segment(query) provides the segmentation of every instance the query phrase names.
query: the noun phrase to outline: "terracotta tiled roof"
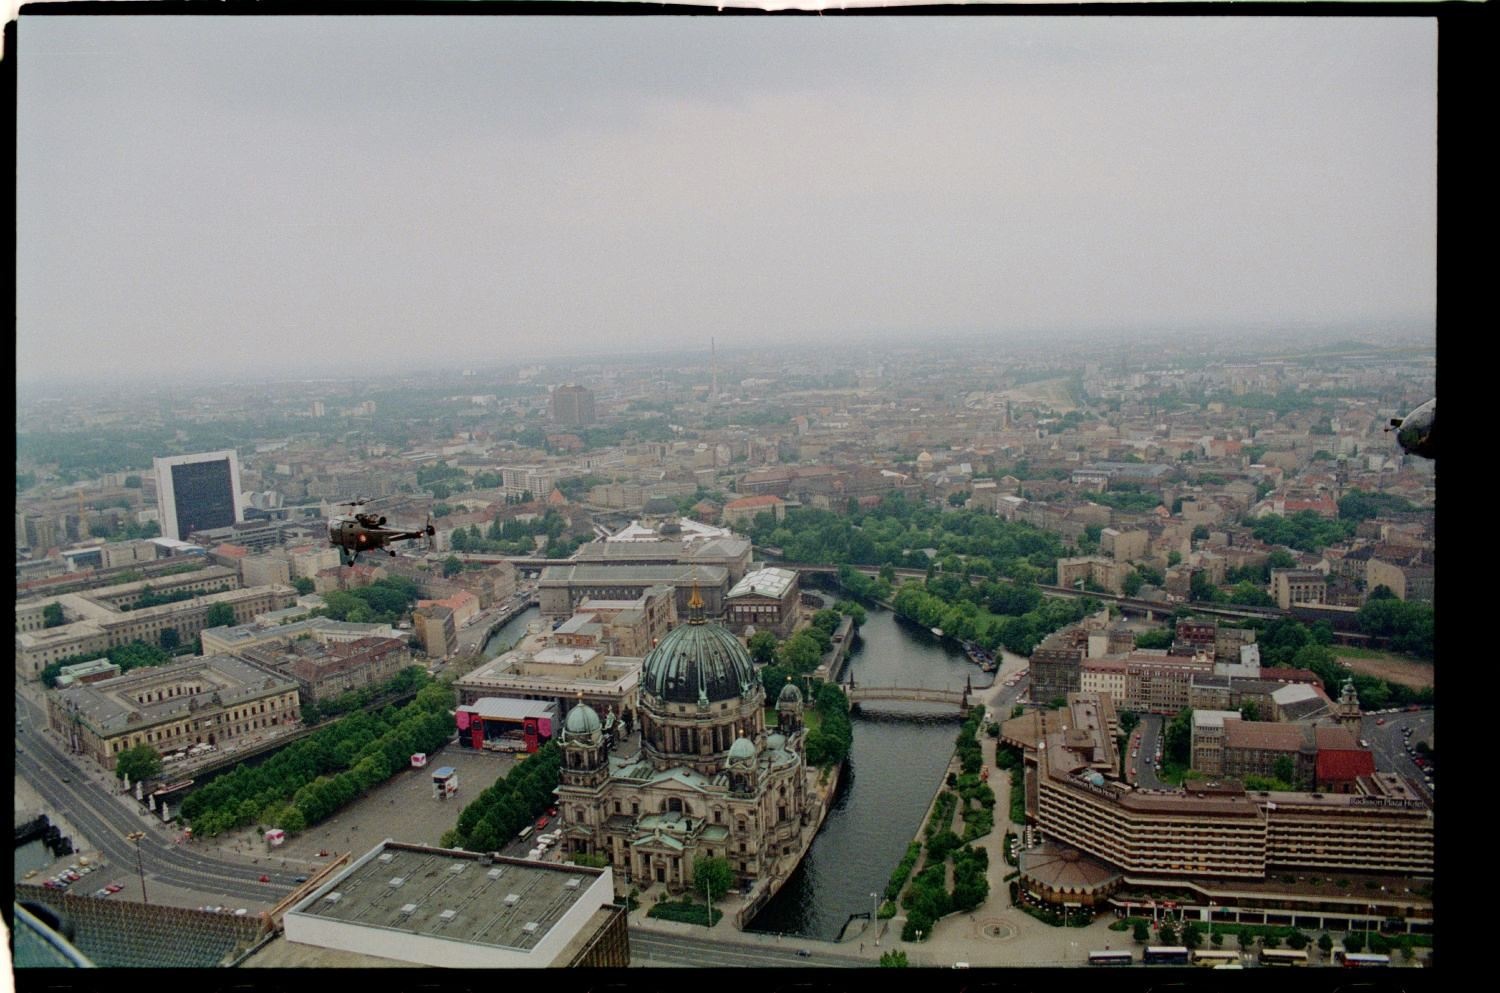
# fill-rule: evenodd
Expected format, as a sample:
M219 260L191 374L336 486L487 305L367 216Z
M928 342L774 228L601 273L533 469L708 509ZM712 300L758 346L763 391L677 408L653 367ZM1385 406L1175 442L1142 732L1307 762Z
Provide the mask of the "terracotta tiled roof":
M1369 750L1357 749L1319 749L1316 761L1316 778L1319 783L1352 782L1359 776L1373 775L1374 771L1373 755Z

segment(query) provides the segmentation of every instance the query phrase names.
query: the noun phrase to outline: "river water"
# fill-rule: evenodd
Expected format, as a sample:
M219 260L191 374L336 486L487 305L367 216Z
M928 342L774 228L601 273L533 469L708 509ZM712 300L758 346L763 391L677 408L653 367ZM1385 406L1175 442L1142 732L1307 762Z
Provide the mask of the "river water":
M541 617L539 607L531 606L505 624L485 642L482 653L484 658L493 658L512 645L525 635L529 623Z
M868 704L853 719L853 746L834 804L807 857L777 895L751 923L751 930L792 934L830 940L837 937L851 914L872 912L872 894L881 894L919 828L954 750L959 729L956 710L914 704L882 703L878 712ZM871 607L848 665L857 684L961 690L967 677L978 687L989 684L991 677L969 662L958 645L880 608Z

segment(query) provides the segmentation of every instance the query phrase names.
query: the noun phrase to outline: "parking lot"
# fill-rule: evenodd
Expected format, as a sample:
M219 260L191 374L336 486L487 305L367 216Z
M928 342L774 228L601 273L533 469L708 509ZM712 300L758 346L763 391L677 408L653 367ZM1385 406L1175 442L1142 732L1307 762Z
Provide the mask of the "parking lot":
M451 744L429 756L425 768L407 768L338 812L335 816L289 839L273 850L254 829L223 835L202 844L229 856L253 857L259 860L256 864L313 870L334 855L352 851L357 858L387 838L402 842L437 846L443 833L454 827L460 811L483 790L511 771L517 761L513 756L492 752L476 752ZM434 770L446 766L456 769L459 784L457 794L447 799L435 799L432 778Z

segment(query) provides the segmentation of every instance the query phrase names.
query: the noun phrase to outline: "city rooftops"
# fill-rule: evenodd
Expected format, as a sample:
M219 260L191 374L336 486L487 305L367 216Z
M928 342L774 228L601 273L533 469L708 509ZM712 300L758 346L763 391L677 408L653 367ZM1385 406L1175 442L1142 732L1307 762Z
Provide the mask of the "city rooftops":
M1238 711L1216 710L1193 710L1193 721L1195 726L1210 727L1224 727L1226 722L1242 720L1241 715Z
M736 538L733 532L727 529L707 525L689 518L678 517L672 520L679 527L675 537L671 539L685 544L718 538ZM659 528L634 520L630 525L618 532L604 539L605 542L650 542L663 540Z
M197 658L156 667L139 669L111 679L69 688L60 693L59 702L64 709L77 714L103 735L117 734L133 726L143 727L178 716L186 716L202 706L227 707L297 689L294 681L269 674L231 656L219 655ZM199 693L184 694L143 702L133 696L159 686L175 687L183 680L195 677L202 681L203 686Z
M540 585L579 583L605 585L627 585L669 583L681 584L695 579L705 587L720 586L727 582L728 572L724 566L681 564L649 565L616 565L580 564L565 566L548 566L543 569L539 581Z
M529 659L522 655L522 660L551 665L560 665L581 666L604 654L600 650L593 648L560 646L543 648L531 653Z
M1309 744L1305 726L1297 724L1239 720L1227 722L1225 726L1225 747L1294 752Z
M769 597L775 599L783 597L797 580L797 573L791 570L772 567L748 573L728 593L729 598L752 595Z

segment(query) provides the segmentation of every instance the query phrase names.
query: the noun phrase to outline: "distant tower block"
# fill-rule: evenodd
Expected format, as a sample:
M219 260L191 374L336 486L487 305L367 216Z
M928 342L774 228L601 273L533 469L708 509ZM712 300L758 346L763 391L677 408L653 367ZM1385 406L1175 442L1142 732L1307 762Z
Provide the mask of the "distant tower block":
M554 387L550 398L551 410L551 418L555 424L569 426L584 426L594 423L596 419L595 398L593 391L575 384Z
M227 527L244 519L238 459L235 450L226 450L206 453L154 459L159 516L163 537L181 540L196 531Z

